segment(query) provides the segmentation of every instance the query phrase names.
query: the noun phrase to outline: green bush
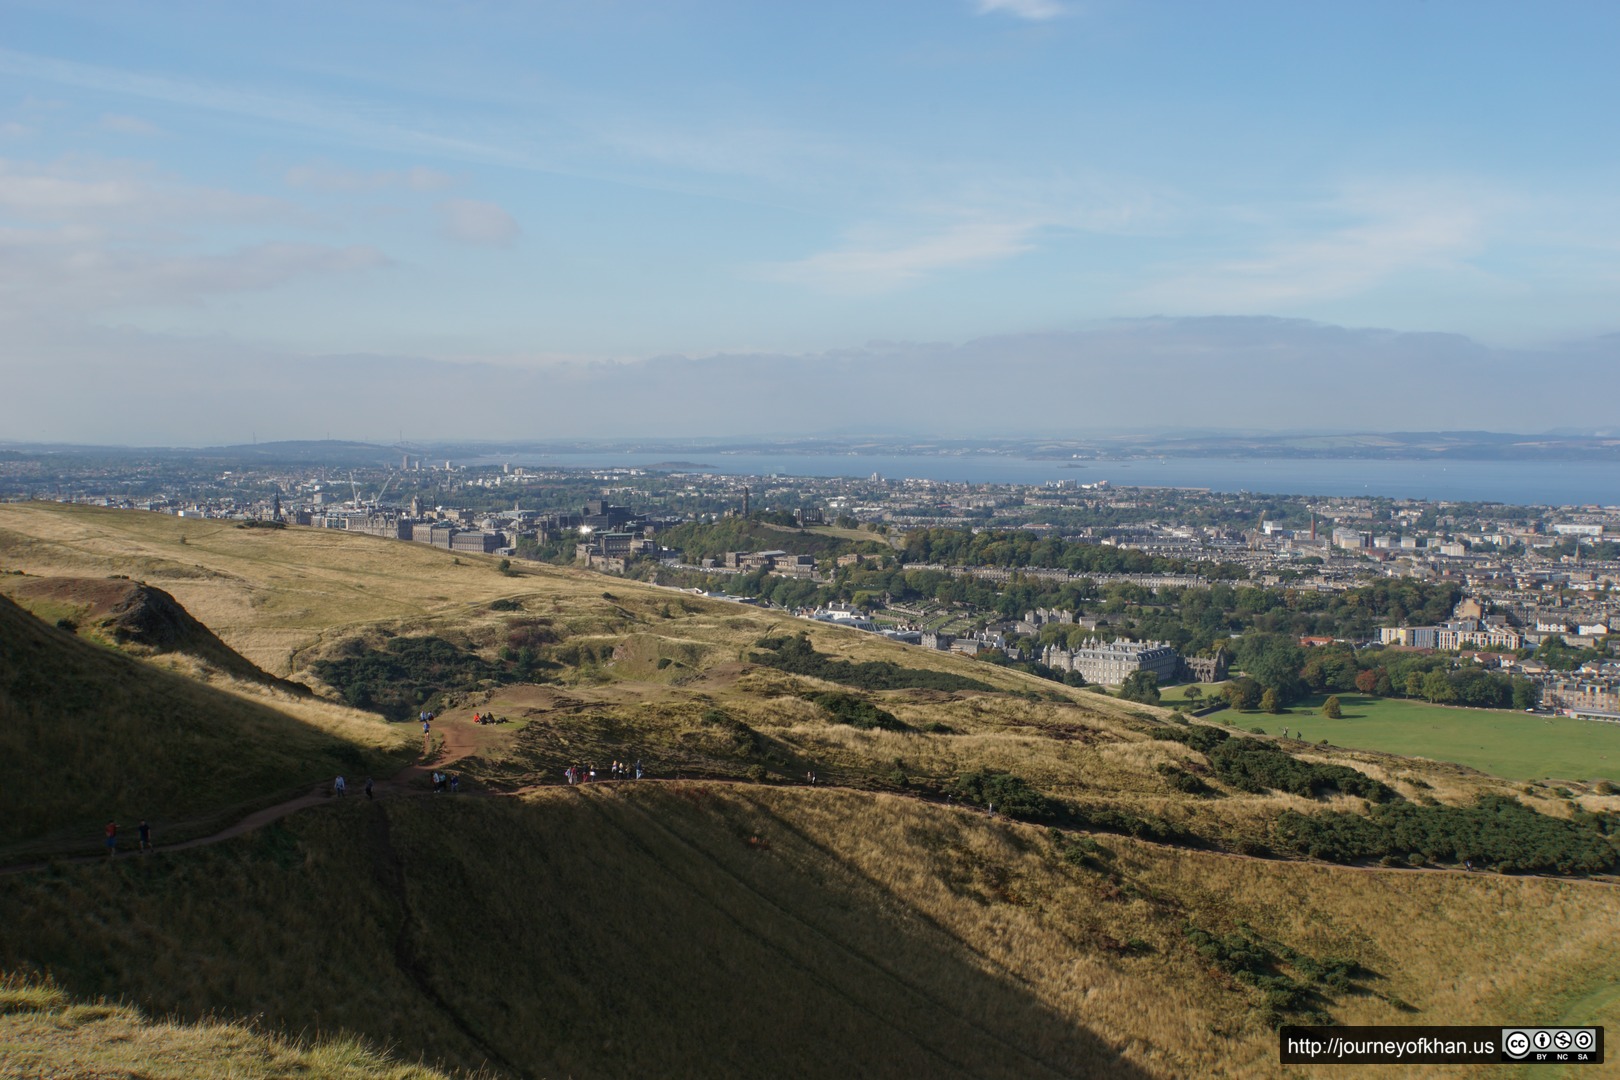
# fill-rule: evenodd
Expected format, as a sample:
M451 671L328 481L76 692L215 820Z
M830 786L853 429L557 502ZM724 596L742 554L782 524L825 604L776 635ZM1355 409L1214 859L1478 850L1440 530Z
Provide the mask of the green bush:
M1153 733L1155 739L1180 742L1200 752L1207 754L1230 737L1226 730L1208 725L1194 724L1183 728L1165 727L1156 729Z
M1200 796L1212 794L1212 790L1201 778L1167 763L1158 765L1157 770L1174 789L1185 794Z
M473 690L487 684L537 681L548 662L541 660L533 648L502 648L500 660L492 661L441 637L428 636L391 638L382 649L367 649L352 655L314 661L310 670L340 693L352 706L377 711L393 720L407 719L446 692Z
M1062 811L1061 805L1033 789L1022 778L1010 773L996 770L980 769L958 777L949 792L961 802L984 807L993 807L999 812L1009 816L1032 821L1048 821L1058 819Z
M1227 740L1206 753L1220 778L1242 790L1254 793L1276 790L1313 798L1334 790L1380 803L1399 798L1398 794L1386 785L1356 770L1343 766L1303 762L1268 743L1242 738Z
M890 713L855 695L841 692L826 692L812 695L808 698L826 712L831 721L863 729L880 729L896 731L910 730L909 726Z
M1598 873L1614 867L1620 854L1608 834L1613 822L1607 814L1564 820L1540 813L1506 796L1484 796L1473 807L1423 806L1405 802L1373 807L1368 817L1339 811L1307 815L1289 811L1280 816L1272 831L1282 846L1298 853L1334 862L1355 862L1393 856L1419 866L1427 862L1472 863L1504 872Z
M752 662L794 674L818 678L867 690L882 690L919 688L949 691L962 690L994 690L988 683L958 675L924 669L906 668L889 661L869 661L858 663L836 659L815 650L807 635L801 634L795 637L774 637L763 639L757 644L767 651L750 654Z

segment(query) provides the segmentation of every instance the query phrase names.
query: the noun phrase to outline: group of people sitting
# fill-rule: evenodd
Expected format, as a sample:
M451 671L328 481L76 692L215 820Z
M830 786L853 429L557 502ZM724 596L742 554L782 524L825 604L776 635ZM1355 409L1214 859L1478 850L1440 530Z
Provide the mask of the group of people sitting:
M508 718L498 718L491 713L483 713L475 712L473 715L473 722L480 725L489 724L497 724L510 722Z

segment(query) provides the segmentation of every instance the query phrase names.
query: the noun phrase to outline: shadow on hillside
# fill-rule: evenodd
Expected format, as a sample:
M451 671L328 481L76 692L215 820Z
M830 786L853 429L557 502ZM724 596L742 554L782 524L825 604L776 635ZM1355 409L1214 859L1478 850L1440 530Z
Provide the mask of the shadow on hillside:
M193 823L200 832L223 812L285 796L335 774L387 768L386 758L271 708L92 644L41 621L4 597L0 597L0 756L18 766L7 779L0 822L0 851L14 858L17 852L98 847L104 823L113 819L129 832L142 817L152 822L162 841L175 841L180 823Z
M781 859L737 831L724 815L664 793L629 798L595 791L550 793L537 802L439 797L367 805L358 799L263 830L241 843L185 853L164 867L75 868L29 897L23 882L0 882L0 942L5 965L46 967L74 995L122 994L160 1013L263 1015L267 1023L295 1031L347 1029L396 1048L398 1056L495 1067L527 1076L1064 1077L1147 1077L1094 1034L1054 1011L1010 975L994 972L931 922L848 882L837 863ZM43 933L25 933L11 916L34 904Z

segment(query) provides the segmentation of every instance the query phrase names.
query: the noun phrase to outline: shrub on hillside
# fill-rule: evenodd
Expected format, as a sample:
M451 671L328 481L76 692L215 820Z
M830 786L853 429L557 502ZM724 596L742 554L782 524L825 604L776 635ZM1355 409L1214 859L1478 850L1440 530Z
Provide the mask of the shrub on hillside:
M1230 737L1226 730L1208 725L1193 724L1185 727L1164 727L1156 729L1153 733L1154 738L1167 741L1176 741L1184 744L1199 752L1207 754Z
M910 730L909 726L889 712L858 696L841 692L827 692L811 695L809 699L826 712L831 721L863 729L879 729L897 731Z
M980 769L958 777L949 792L961 802L984 807L994 807L997 811L1013 817L1036 821L1054 820L1060 816L1061 805L1032 788L1020 776L998 770Z
M537 681L546 664L531 647L503 647L499 661L492 661L441 637L428 636L391 638L382 649L367 649L348 656L314 661L310 670L338 691L354 707L376 711L395 720L406 719L443 693L476 689L482 685Z
M1549 871L1565 874L1597 873L1615 867L1620 854L1605 832L1607 822L1600 820L1565 820L1542 814L1506 796L1484 796L1472 807L1422 806L1407 802L1374 807L1368 816L1335 811L1308 815L1285 811L1273 828L1281 845L1300 854L1335 862L1354 862L1391 856L1404 857L1415 866L1427 862L1470 862L1506 873Z
M1199 777L1167 763L1157 766L1157 772L1164 777L1172 788L1182 793L1197 796L1212 794L1212 789Z
M795 637L773 637L762 639L758 644L767 651L750 654L752 662L794 674L823 679L867 690L882 690L919 688L949 691L962 690L994 690L989 684L959 675L925 669L903 667L890 661L869 661L857 663L836 659L815 650L807 635L801 634Z
M1331 791L1360 796L1376 803L1400 798L1391 788L1359 771L1345 766L1304 762L1268 743L1240 738L1227 740L1207 754L1219 777L1241 790L1257 793L1273 790L1314 798Z

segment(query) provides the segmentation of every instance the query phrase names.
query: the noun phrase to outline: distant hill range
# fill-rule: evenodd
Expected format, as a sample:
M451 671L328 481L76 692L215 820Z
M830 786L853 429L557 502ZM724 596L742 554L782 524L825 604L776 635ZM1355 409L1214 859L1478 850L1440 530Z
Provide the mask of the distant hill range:
M0 452L0 460L49 457L58 462L95 457L167 459L209 463L223 468L244 465L322 465L357 468L399 465L404 457L431 465L448 461L464 465L471 459L500 460L586 453L660 454L668 458L642 468L725 470L723 465L703 464L725 454L764 454L860 456L933 456L968 452L1032 459L1175 457L1290 458L1295 459L1620 460L1620 433L1512 433L1484 431L1311 432L1195 431L1181 430L1072 438L1043 436L938 438L909 435L849 435L772 439L740 437L685 439L435 442L390 445L346 440L281 441L198 448L13 444Z

